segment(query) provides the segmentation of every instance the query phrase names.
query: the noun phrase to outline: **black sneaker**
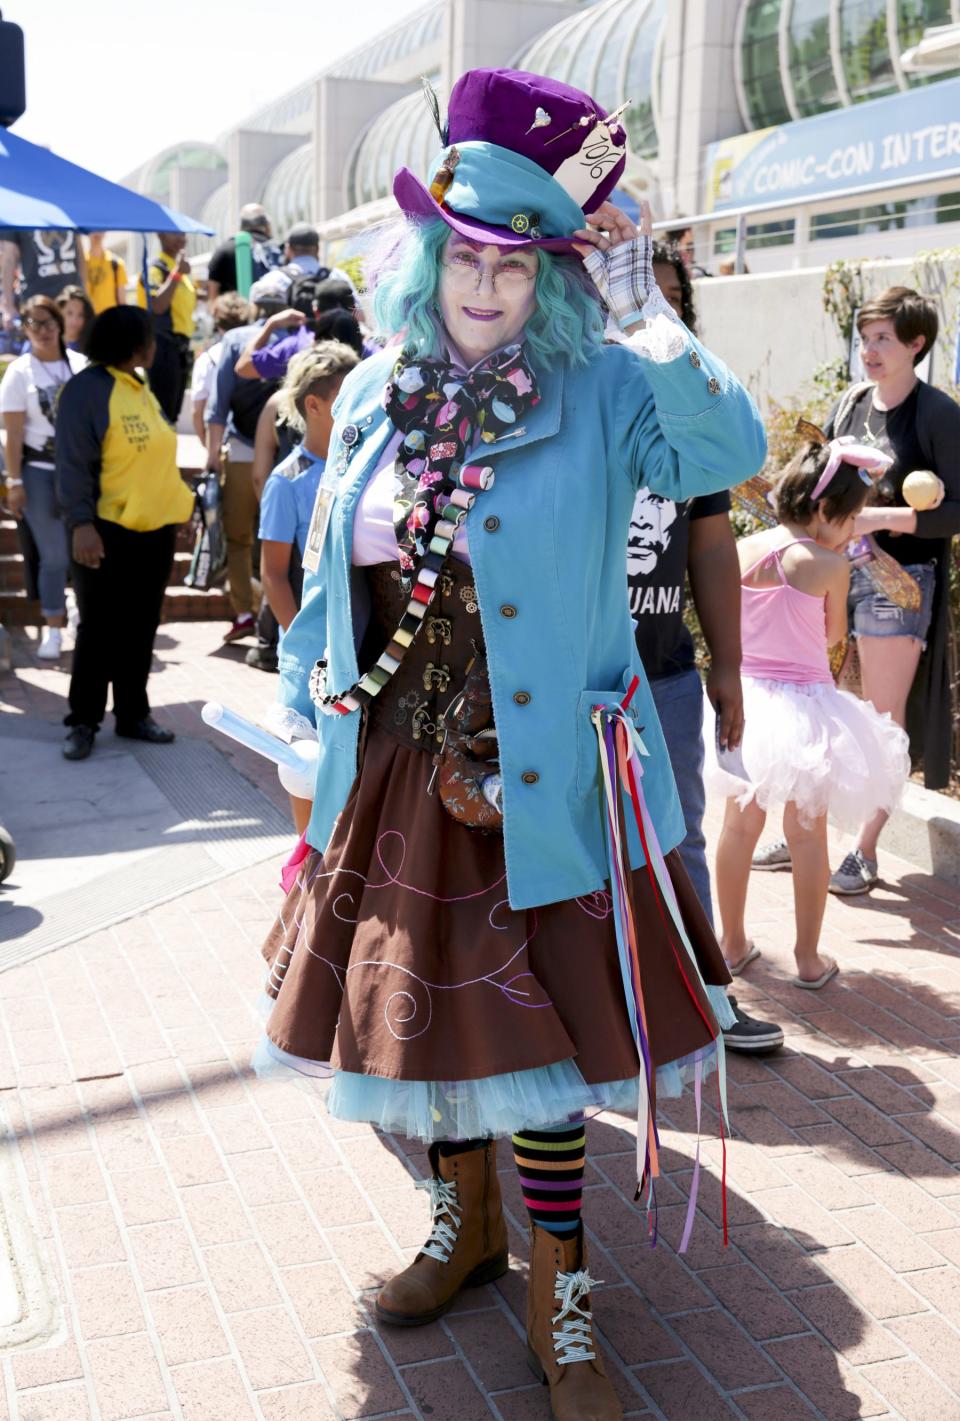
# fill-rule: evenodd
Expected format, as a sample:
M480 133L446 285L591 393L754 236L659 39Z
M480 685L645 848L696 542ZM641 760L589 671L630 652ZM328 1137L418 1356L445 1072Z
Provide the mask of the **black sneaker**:
M96 732L92 727L80 724L71 728L62 749L63 757L68 760L77 761L88 758L94 746Z
M274 651L257 646L248 650L244 659L247 665L264 672L278 674L278 657Z
M159 725L150 715L129 726L122 728L118 725L116 729L116 736L156 744L165 744L172 743L175 739L174 732Z
M727 999L735 1014L736 1022L734 1026L723 1031L723 1038L727 1047L735 1051L758 1053L775 1051L784 1045L784 1034L781 1028L775 1024L760 1021L749 1016L738 1007L736 997L728 992Z

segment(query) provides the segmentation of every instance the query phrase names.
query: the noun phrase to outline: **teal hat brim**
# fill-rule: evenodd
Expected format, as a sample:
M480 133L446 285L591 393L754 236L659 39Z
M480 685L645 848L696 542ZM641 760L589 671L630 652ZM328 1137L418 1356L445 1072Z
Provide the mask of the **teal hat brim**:
M583 211L564 189L543 167L519 154L490 143L473 141L455 144L459 157L451 182L439 204L426 186L408 168L401 169L394 181L394 194L402 210L410 216L442 218L450 227L471 240L510 246L534 246L557 250L570 250L574 233L587 225ZM448 147L437 156L431 169L435 174L453 149Z

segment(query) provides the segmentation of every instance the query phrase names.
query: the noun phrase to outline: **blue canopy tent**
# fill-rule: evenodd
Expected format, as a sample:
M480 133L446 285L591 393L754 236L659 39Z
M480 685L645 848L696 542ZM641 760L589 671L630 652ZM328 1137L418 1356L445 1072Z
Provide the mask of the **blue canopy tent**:
M0 228L29 230L40 229L147 232L172 231L210 235L212 229L159 203L101 177L11 133L0 128Z
M147 233L166 231L211 235L212 229L147 197L97 175L5 130L0 129L0 230L31 230L126 231L143 233L142 270L148 305L150 300L147 273Z

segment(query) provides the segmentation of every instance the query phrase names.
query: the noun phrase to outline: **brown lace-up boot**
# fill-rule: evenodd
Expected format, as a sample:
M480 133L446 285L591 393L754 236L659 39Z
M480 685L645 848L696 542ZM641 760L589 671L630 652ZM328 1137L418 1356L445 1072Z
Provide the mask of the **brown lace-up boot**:
M479 1147L443 1157L435 1145L428 1151L434 1176L415 1185L430 1194L433 1217L432 1233L412 1264L385 1284L376 1301L376 1312L381 1321L398 1326L418 1326L432 1321L445 1312L463 1287L479 1286L501 1277L508 1269L508 1242L496 1169L496 1142L491 1140Z
M586 1246L581 1229L577 1239L559 1239L533 1225L528 1296L528 1360L533 1371L549 1389L554 1421L622 1421L622 1407L605 1372L593 1331L590 1290L597 1285L587 1272Z

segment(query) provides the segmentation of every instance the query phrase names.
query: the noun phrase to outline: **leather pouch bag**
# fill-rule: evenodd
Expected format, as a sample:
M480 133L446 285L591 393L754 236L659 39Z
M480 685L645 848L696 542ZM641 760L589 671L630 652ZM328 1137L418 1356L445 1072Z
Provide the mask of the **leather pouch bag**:
M478 654L470 664L463 689L444 713L443 720L445 734L441 749L434 757L436 781L441 803L454 820L466 827L495 832L503 832L502 794L497 733L493 723L492 699L485 656Z

